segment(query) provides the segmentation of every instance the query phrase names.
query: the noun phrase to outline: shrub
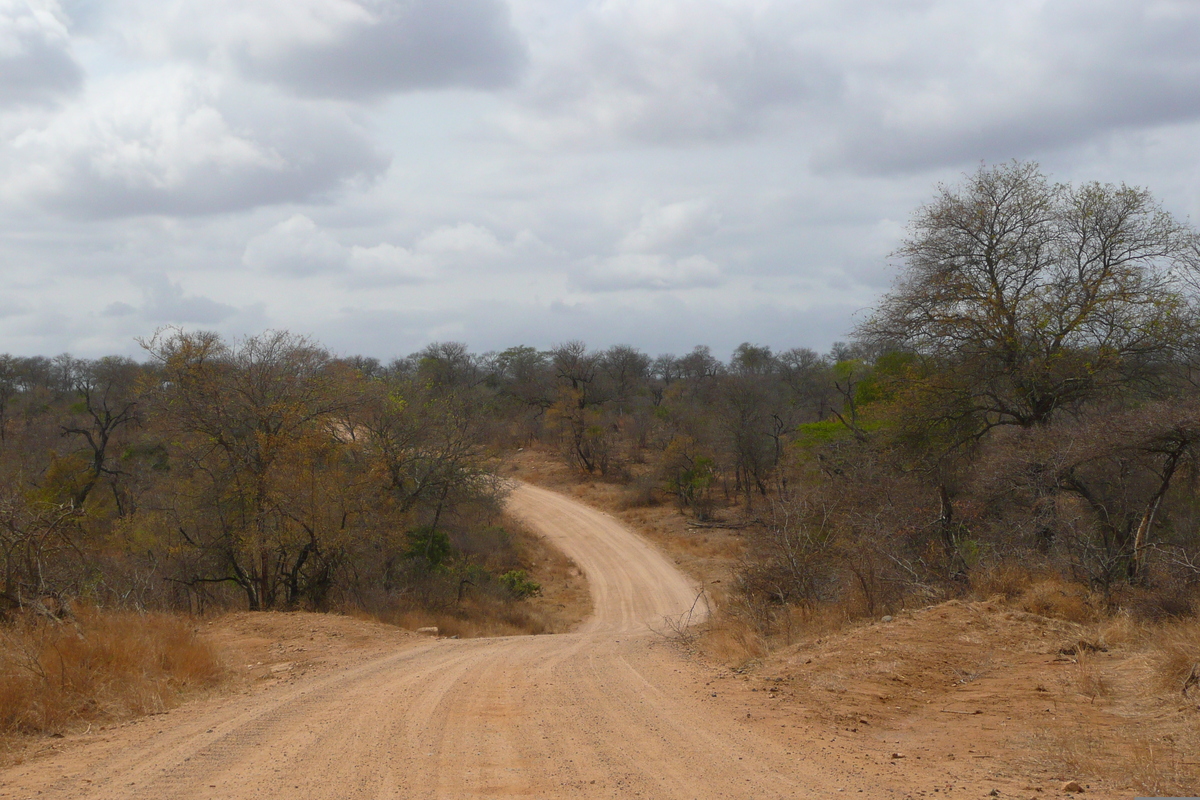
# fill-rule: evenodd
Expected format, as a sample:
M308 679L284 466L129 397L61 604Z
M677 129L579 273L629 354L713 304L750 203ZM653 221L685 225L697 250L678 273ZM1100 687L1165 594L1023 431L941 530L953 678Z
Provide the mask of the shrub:
M518 598L525 598L541 594L541 585L534 581L530 580L524 570L513 570L499 576L498 580L511 594Z

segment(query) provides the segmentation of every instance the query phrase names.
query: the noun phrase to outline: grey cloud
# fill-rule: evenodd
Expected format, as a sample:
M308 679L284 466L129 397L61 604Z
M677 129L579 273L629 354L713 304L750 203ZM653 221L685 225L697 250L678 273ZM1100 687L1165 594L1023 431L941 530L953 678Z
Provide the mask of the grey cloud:
M27 313L30 311L29 307L25 304L12 298L6 298L0 301L0 319L19 316Z
M759 131L765 115L780 107L810 103L835 91L838 77L819 60L796 45L789 4L777 3L736 5L716 0L664 0L654 3L629 0L591 4L564 30L552 31L553 40L541 43L545 56L523 99L526 113L511 121L519 133L571 139L619 138L661 143L683 140L725 139Z
M1036 155L1131 130L1143 130L1200 119L1200 4L1127 0L1066 0L998 5L984 0L933 0L900 4L887 0L821 0L803 4L773 0L736 4L710 0L608 0L591 3L570 21L540 29L535 74L507 122L519 136L589 143L625 141L671 144L757 135L791 138L818 171L891 174Z
M137 308L125 302L117 301L105 307L101 312L101 316L106 317L123 317L133 315L137 313Z
M491 90L513 84L526 62L525 46L512 26L505 0L354 0L332 3L321 0L239 0L218 3L216 8L197 3L178 17L174 36L196 57L209 60L214 50L225 55L245 77L277 84L303 96L362 99L413 90L459 88Z
M78 91L83 83L83 71L71 53L69 33L56 3L51 0L32 0L27 3L6 2L0 6L0 105L43 104L54 102Z
M187 294L180 284L171 282L164 275L151 278L146 289L146 301L141 311L144 318L154 323L177 324L215 324L226 320L238 313L238 309L203 296Z
M948 44L937 50L931 41L916 42L877 69L862 68L861 93L847 97L839 120L814 158L814 164L821 169L845 169L886 174L1042 153L1083 143L1115 132L1150 128L1200 119L1200 53L1194 45L1200 37L1200 6L1180 3L1149 4L1114 0L1107 2L1065 2L1010 11L994 29L965 30L935 29L930 33ZM977 21L987 16L976 10Z

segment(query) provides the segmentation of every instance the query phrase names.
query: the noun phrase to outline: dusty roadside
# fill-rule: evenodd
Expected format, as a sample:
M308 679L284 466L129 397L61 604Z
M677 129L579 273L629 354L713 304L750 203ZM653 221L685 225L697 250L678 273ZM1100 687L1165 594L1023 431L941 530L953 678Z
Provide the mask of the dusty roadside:
M791 643L771 652L721 641L731 633L723 629L683 646L749 725L767 737L785 742L806 736L822 751L850 764L872 759L888 765L883 785L916 777L918 794L964 796L996 790L1000 796L1037 797L1060 793L1073 780L1093 797L1200 793L1200 706L1162 683L1146 628L1120 618L1086 625L1027 611L1074 601L1054 584L1033 589L1049 598L944 603L897 613L894 619L798 626ZM622 485L583 478L538 451L519 453L509 465L512 473L605 509L668 553L673 562L707 588L720 604L746 542L740 530L691 527L671 506L632 506Z

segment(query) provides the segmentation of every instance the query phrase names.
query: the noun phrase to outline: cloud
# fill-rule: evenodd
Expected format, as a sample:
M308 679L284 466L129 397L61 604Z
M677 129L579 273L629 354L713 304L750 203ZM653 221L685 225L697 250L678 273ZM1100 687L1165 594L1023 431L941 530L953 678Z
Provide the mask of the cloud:
M442 226L421 237L416 244L416 249L421 252L458 258L494 258L508 255L508 248L500 242L492 231L470 223L463 222L453 226Z
M638 228L626 235L617 246L623 252L653 252L684 244L690 244L701 235L714 231L719 221L719 215L711 210L706 202L697 200L662 205L652 204L643 211Z
M70 214L101 218L145 214L203 214L245 209L268 204L314 200L353 181L373 178L385 169L389 161L379 154L363 130L335 108L280 102L271 97L236 90L209 76L178 68L120 77L92 91L87 103L76 104L39 128L28 128L7 147L10 197L31 198L52 209Z
M70 38L65 16L55 0L0 0L0 106L26 104L40 105L57 101L78 91L83 84L83 71L71 53Z
M383 286L418 282L432 276L436 268L430 259L415 255L409 250L386 242L368 247L358 245L344 246L307 216L296 214L249 241L241 261L250 268L287 277L308 277L322 275L336 275L356 286Z
M166 276L159 274L143 279L144 301L139 307L122 301L111 302L100 311L99 316L106 318L136 318L151 324L203 324L210 325L224 321L239 313L238 309L203 296L186 293L180 284L169 280Z
M436 276L437 268L430 260L414 253L408 249L384 242L371 247L353 246L349 249L348 266L351 284L358 287L382 286L419 283Z
M307 276L341 270L346 267L349 257L349 251L327 233L319 229L308 216L297 214L276 225L265 233L250 240L245 250L242 260L245 265L253 269L295 276Z
M1176 2L1138 3L1110 0L1103 2L1017 3L1001 8L976 4L910 6L887 21L903 34L884 56L854 55L843 66L848 76L836 123L817 152L816 163L822 168L880 172L911 171L984 159L999 160L1074 145L1121 130L1152 127L1200 118L1200 54L1193 45L1200 35L1200 6Z
M106 317L121 317L130 316L136 314L138 309L133 305L120 301L116 301L106 306L101 312L101 316Z
M164 276L156 276L149 279L146 289L146 301L142 308L143 317L151 322L177 324L213 324L224 321L238 313L238 309L203 296L187 294L180 284L171 282Z
M659 254L626 253L611 257L590 265L571 279L574 285L586 291L607 292L630 290L676 291L686 289L718 286L725 280L719 266L704 256L696 255L675 259Z
M452 88L493 90L514 83L525 61L525 49L511 23L504 0L226 0L186 0L173 3L165 42L157 29L143 34L142 46L150 52L166 48L208 63L222 59L248 79L270 82L302 96L366 99L404 91Z
M483 266L507 260L516 252L532 248L541 243L533 235L523 231L512 243L502 243L491 230L466 222L438 227L419 236L411 249L387 242L371 246L343 245L304 214L297 214L248 241L241 261L252 269L298 277L328 274L342 275L355 285L385 285L420 282L437 276L443 268L455 266Z
M777 107L805 102L829 91L834 76L795 44L788 3L763 2L733 3L722 0L608 0L589 3L578 15L544 35L537 50L538 68L522 98L525 110L508 121L520 134L592 141L598 137L657 142L723 139L758 131L765 115Z
M533 21L547 12L536 2L523 18L531 33L534 69L503 122L517 136L552 146L632 143L668 146L753 140L792 141L819 171L893 174L1035 155L1132 130L1200 120L1200 4L1178 0L1058 0L1016 0L1001 6L982 0L924 0L902 4L886 0L817 0L800 4L783 0L661 0L591 0L576 14L560 14L542 25Z

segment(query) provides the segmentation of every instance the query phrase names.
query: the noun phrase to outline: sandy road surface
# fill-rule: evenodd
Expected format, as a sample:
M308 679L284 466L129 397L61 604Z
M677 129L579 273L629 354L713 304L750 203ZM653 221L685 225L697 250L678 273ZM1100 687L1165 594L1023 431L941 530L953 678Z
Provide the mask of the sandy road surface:
M82 742L62 752L0 773L0 798L419 798L524 797L770 798L823 797L842 788L849 793L874 783L866 775L809 757L781 737L763 737L741 722L705 685L706 675L649 628L691 607L696 591L665 557L609 516L543 489L523 485L512 495L512 510L566 551L587 574L595 599L595 615L576 633L554 636L422 641L346 669L310 677L250 698L225 698L136 722L101 740Z

